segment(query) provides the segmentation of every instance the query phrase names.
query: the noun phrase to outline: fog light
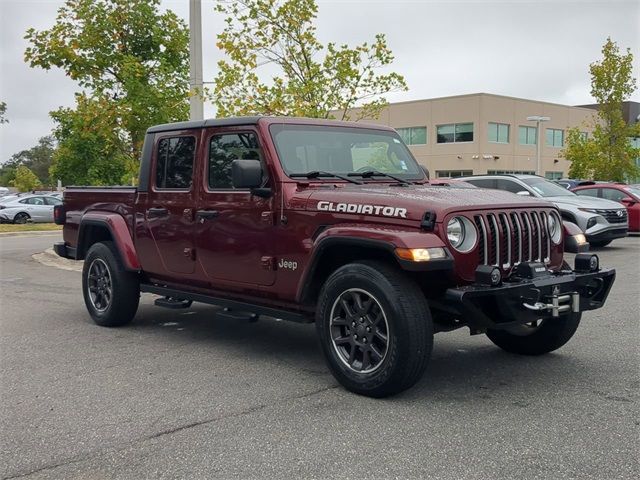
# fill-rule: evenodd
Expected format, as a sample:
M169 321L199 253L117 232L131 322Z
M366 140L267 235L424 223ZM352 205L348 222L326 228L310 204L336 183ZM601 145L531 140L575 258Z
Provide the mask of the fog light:
M397 256L402 259L417 262L423 262L432 260L445 259L447 255L443 247L436 247L434 248L415 248L411 249L401 248L396 248L395 251Z
M475 282L481 285L492 286L498 286L501 282L501 272L499 268L494 266L486 265L480 265L476 268L475 275Z
M581 253L577 254L575 258L574 269L579 272L594 272L599 270L599 260L598 256L594 254Z
M588 220L587 225L587 229L588 229L596 225L597 221L597 217L592 217Z

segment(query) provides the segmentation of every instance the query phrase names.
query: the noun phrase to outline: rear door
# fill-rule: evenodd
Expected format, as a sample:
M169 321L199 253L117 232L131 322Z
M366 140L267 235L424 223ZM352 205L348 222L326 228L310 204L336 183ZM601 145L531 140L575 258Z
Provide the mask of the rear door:
M144 202L140 207L148 231L153 239L159 255L164 273L179 274L192 274L195 269L195 256L193 236L195 199L194 168L199 131L168 132L156 135L154 146L150 186Z
M257 131L253 127L209 128L203 138L203 183L196 215L196 242L199 261L211 285L223 283L262 285L272 285L275 280L274 239L274 212L273 197L263 198L254 195L247 189L233 189L231 173L231 162L236 159L247 159L262 163L265 174L263 185L268 185L267 171Z

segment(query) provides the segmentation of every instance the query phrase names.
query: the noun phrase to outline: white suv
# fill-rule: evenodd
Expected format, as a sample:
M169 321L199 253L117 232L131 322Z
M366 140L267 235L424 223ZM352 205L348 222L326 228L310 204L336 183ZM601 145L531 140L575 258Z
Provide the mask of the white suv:
M481 188L488 188L508 191L520 195L524 195L542 198L555 204L559 209L563 218L578 225L584 232L588 242L595 247L602 247L608 245L614 239L627 236L628 228L628 221L626 209L623 205L613 201L593 197L579 196L557 184L539 176L531 175L477 175L470 177L463 177L456 179L467 182Z

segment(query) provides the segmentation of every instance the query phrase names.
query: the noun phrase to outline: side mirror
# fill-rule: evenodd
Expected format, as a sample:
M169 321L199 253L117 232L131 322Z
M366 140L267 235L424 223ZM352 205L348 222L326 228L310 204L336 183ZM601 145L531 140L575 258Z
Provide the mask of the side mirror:
M524 196L529 196L531 195L530 192L526 191L519 191L518 190L517 195Z
M637 202L630 198L624 198L620 200L620 204L621 203L628 207L635 205Z
M263 177L262 167L260 162L256 160L244 160L238 159L232 161L232 183L234 188L244 189L248 188L251 189L260 187L262 185Z

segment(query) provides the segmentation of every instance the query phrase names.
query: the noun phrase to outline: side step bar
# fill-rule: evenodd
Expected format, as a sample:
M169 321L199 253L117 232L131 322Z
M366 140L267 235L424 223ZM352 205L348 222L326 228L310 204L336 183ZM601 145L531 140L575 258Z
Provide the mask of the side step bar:
M188 292L167 287L149 284L140 284L140 291L169 297L173 297L191 301L199 302L258 315L263 315L275 318L302 323L313 323L313 317L309 314L291 312L291 311L257 305L234 300L230 300L198 293Z

